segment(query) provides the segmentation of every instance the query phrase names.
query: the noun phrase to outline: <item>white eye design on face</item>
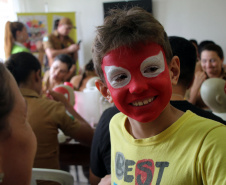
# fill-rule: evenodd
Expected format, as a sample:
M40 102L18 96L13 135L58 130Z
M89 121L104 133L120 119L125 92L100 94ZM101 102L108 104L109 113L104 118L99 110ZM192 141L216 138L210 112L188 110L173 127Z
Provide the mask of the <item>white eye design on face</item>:
M165 70L165 66L164 59L162 51L160 51L158 55L152 56L145 59L142 63L140 67L140 70L143 76L148 78L152 77L156 77L157 76Z
M105 66L105 68L104 69L107 76L107 79L110 84L113 88L120 88L125 86L129 83L131 79L131 75L129 71L128 70L121 67L111 66Z

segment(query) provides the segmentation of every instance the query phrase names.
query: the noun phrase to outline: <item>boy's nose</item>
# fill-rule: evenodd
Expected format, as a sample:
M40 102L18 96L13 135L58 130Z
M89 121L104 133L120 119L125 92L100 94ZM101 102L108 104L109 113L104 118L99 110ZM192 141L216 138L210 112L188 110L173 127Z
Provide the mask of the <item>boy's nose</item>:
M131 87L129 89L130 93L133 94L137 94L141 93L149 88L148 87L148 86L146 82L139 80L135 80L135 82L131 83Z

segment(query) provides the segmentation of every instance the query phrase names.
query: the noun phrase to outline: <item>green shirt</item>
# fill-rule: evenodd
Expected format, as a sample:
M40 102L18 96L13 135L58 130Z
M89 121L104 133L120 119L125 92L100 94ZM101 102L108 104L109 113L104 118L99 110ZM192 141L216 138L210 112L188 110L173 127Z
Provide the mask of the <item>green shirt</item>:
M14 43L13 47L11 51L11 54L13 54L21 52L29 52L30 54L30 50L21 44Z

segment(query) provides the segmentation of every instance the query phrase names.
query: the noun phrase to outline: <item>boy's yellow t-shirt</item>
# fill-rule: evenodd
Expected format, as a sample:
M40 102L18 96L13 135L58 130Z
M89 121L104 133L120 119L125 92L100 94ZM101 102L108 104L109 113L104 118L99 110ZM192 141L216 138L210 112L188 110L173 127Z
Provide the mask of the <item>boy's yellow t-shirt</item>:
M144 139L135 139L129 134L125 128L125 123L127 116L122 113L119 113L113 117L110 124L111 144L111 169L112 185L125 185L129 184L142 185L203 185L226 185L226 126L220 123L204 118L200 117L189 111L187 111L173 124L168 128L156 136Z

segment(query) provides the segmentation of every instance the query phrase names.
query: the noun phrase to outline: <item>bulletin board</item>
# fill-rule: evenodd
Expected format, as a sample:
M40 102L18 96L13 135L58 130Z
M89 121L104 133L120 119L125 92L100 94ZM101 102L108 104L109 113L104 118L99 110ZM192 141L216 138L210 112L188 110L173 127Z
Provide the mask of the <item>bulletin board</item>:
M27 29L29 36L29 40L27 44L27 46L30 50L32 52L37 52L36 46L35 43L40 40L42 40L44 36L54 31L54 24L55 20L60 19L63 17L66 17L70 19L75 27L76 27L76 16L75 12L53 12L51 13L17 13L18 21L23 22ZM69 36L76 42L77 42L77 40L76 29L72 29Z

